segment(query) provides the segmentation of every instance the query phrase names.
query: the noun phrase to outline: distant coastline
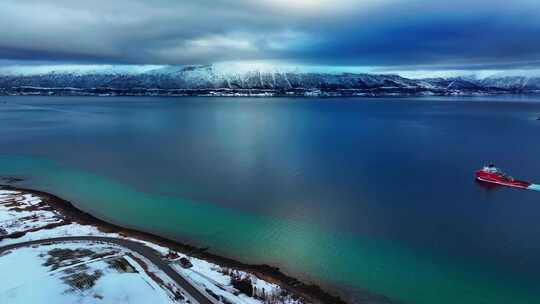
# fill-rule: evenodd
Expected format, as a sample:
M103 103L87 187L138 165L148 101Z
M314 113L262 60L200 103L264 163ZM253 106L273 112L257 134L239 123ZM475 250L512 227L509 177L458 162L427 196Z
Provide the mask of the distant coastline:
M314 73L305 71L251 70L246 71L226 70L211 66L171 66L148 71L126 70L118 67L107 70L84 71L70 70L51 70L41 73L26 73L22 71L0 72L0 95L88 96L224 96L228 97L285 96L343 97L436 96L479 96L513 94L540 95L540 76L495 75L483 78L475 76L424 78L409 78L391 74L346 73Z
M397 97L450 96L454 97L497 96L502 96L506 95L511 96L540 96L540 90L530 90L526 91L518 90L506 90L498 89L471 91L462 91L426 90L395 88L351 89L304 89L300 88L287 90L261 89L230 89L226 88L216 89L145 89L141 88L131 89L103 88L93 88L89 89L79 88L56 88L34 87L18 87L6 89L0 88L0 96L83 96L106 97L124 96L167 97Z

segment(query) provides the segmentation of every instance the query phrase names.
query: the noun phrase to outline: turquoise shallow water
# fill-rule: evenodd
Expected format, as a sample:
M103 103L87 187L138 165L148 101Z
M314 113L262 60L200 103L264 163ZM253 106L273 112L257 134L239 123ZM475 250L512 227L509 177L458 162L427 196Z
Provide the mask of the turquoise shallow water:
M108 178L67 167L45 159L15 156L0 156L0 166L4 175L31 177L26 183L32 187L53 192L79 203L84 207L91 205L91 210L101 217L125 225L173 237L178 234L188 236L192 243L211 245L212 250L245 261L253 261L253 257L259 257L256 262L276 262L286 269L308 275L311 279L354 288L360 288L383 294L407 303L535 303L540 302L540 295L501 274L474 265L460 264L464 261L448 259L438 259L386 241L354 237L320 229L316 226L280 219L272 219L248 213L228 210L211 204L155 195L139 192L128 186ZM277 242L275 235L286 235ZM284 262L283 255L288 256Z
M375 101L355 100L289 100L171 99L13 98L0 111L0 175L26 177L23 185L51 192L74 202L81 208L109 221L210 248L214 252L252 263L267 263L279 266L290 273L335 288L355 302L362 298L362 290L384 295L403 303L540 303L540 293L536 288L540 251L539 198L537 192L485 188L471 181L471 169L482 163L487 155L521 178L534 180L540 164L534 161L540 151L537 122L530 118L540 112L539 104L532 102L438 100Z

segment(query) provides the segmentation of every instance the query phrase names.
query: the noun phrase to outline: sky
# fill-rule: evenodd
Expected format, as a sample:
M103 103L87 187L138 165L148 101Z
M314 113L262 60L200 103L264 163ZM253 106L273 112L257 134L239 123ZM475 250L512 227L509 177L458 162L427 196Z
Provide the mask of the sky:
M462 71L523 70L540 68L540 0L459 0L447 1L425 0L208 0L189 1L171 0L102 0L84 1L62 0L2 0L0 6L0 66L84 65L194 65L232 62L276 64L334 70L424 73Z

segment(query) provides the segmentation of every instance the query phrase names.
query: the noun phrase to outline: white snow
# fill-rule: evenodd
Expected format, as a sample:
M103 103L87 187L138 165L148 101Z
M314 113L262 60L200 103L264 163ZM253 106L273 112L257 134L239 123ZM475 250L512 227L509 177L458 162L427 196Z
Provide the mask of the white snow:
M52 223L58 223L62 222L62 219L56 212L47 210L33 210L29 211L23 209L34 207L40 203L41 203L41 199L30 194L21 194L15 191L8 191L0 190L0 235L23 231L31 229L36 229Z
M34 66L14 65L12 66L8 66L0 67L0 74L5 75L14 75L27 76L51 74L53 73L58 74L88 75L101 74L124 74L133 75L143 73L164 67L160 65L46 65Z
M147 275L138 263L127 255L129 251L118 247L96 243L75 242L20 248L7 253L0 258L0 273L9 275L9 280L2 280L0 287L0 303L143 303L174 303L170 295ZM67 258L62 261L63 265L60 269L55 270L43 264L52 256L48 253L55 249L73 250L80 249L90 249L93 253L107 254L107 256L94 259L90 256L74 259ZM93 285L81 288L68 284L70 278L72 283L81 274L94 275L100 273ZM133 272L123 272L110 266L108 261L124 259L134 270Z
M189 259L193 266L193 268L185 269L175 263L174 269L202 289L209 289L215 294L223 298L232 303L259 304L265 303L263 300L254 298L238 292L232 285L232 280L231 276L227 274L227 269L215 264L196 258L190 257ZM256 289L258 295L262 294L263 290L265 294L269 296L274 295L278 295L282 293L282 289L279 285L273 284L257 278L256 276L246 272L234 270L237 276L249 278ZM286 296L278 303L296 304L305 303ZM179 254L182 258L187 256Z
M0 303L42 303L43 299L55 299L47 303L170 303L176 293L195 303L186 292L179 287L164 273L144 257L127 249L114 245L95 242L69 242L50 245L44 245L17 249L0 257L0 274L9 273L12 277L8 280L0 280ZM71 223L49 229L40 229L47 223L64 221L63 216L53 211L44 210L16 211L5 205L16 202L20 208L34 206L42 201L39 197L29 194L13 191L0 190L0 238L3 230L9 232L36 229L19 237L0 240L0 246L28 241L65 236L98 236L128 239L142 243L165 256L169 253L170 249L153 243L114 233L101 232L94 226ZM96 251L108 250L112 253L108 257L123 257L139 274L113 273L107 267L107 262L103 258L95 260L88 258L80 258L77 265L84 265L95 271L99 270L104 274L89 291L65 293L66 285L61 279L63 275L69 269L69 265L64 265L58 270L52 271L42 265L47 251L56 248L68 249L84 248ZM179 257L188 257L194 267L185 269L176 264L172 265L175 270L190 281L204 293L208 290L231 303L262 304L266 302L240 293L232 286L230 270L204 260L186 256L178 252ZM264 289L265 295L277 296L283 293L281 287L259 279L255 276L245 272L235 271L236 275L250 278L259 296ZM276 303L294 304L305 303L284 295ZM147 274L142 266L136 261L142 261L149 272L160 279L167 288L161 286ZM37 220L29 222L23 218L37 215ZM33 284L39 281L39 285Z

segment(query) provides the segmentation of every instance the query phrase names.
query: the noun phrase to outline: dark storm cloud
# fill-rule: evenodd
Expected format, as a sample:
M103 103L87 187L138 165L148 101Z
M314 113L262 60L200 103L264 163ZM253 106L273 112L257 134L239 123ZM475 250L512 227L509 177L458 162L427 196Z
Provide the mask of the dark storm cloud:
M474 67L485 66L525 67L539 64L540 57L540 2L533 0L502 1L498 0L454 1L410 0L341 0L301 0L293 1L279 0L241 1L207 0L191 2L159 0L76 1L66 0L4 0L0 6L0 59L22 62L45 61L89 63L194 64L209 63L227 60L263 60L274 59L314 65L414 66Z
M344 64L369 65L433 65L451 67L466 67L477 68L537 65L540 58L540 34L540 23L537 16L540 11L540 2L518 1L522 4L513 2L511 7L493 2L487 3L459 1L453 1L448 6L444 5L422 7L413 5L403 5L393 10L381 11L360 22L350 20L349 27L339 32L335 27L325 31L323 35L330 38L324 42L324 47L315 47L307 52L308 56L320 60L332 58L334 63L339 60Z

